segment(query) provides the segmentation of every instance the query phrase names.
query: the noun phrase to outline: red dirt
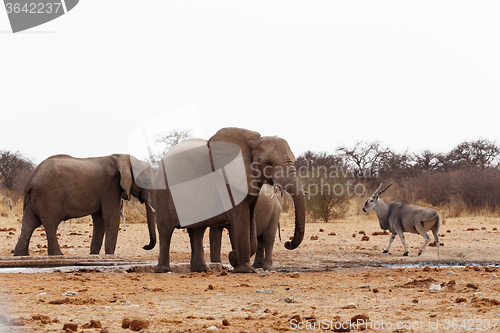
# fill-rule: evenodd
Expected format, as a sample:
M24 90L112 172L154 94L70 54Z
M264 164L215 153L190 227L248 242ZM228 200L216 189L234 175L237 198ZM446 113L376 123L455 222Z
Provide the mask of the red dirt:
M477 263L500 263L499 232L492 229L500 224L500 218L472 218L449 219L443 227L441 257L438 261L436 247L427 247L420 258L416 255L423 239L417 235L405 235L410 254L404 258L401 241L396 237L389 254L382 254L390 236L374 234L380 231L375 216L368 215L327 224L308 223L303 243L298 249L291 251L285 249L282 241L276 240L274 262L277 272L266 274L230 274L202 273L180 274L78 272L68 273L0 273L1 306L8 321L5 332L37 332L60 331L65 324L78 325L78 331L123 332L123 319L137 320L143 332L163 332L221 330L225 332L277 332L307 328L342 330L341 326L354 328L350 322L360 318L360 330L398 332L469 332L469 327L500 330L500 267L478 267ZM132 224L120 233L116 255L126 260L157 261L158 249L147 251L141 249L148 241L146 224ZM72 231L61 231L60 243L66 255L87 255L89 251L91 228L88 223L72 224ZM17 229L0 233L0 256L10 257L20 231L18 218L0 218L0 227ZM171 258L173 262L189 262L189 241L187 233L178 230L174 233ZM31 256L46 256L45 241L41 230L36 230L30 245ZM293 224L283 221L281 233L283 241L293 234ZM225 234L222 260L228 264L229 240ZM421 266L410 268L387 268L382 265L413 265ZM463 267L448 267L448 263L461 263ZM207 261L209 256L208 237L205 242ZM441 291L429 291L431 285L439 286Z

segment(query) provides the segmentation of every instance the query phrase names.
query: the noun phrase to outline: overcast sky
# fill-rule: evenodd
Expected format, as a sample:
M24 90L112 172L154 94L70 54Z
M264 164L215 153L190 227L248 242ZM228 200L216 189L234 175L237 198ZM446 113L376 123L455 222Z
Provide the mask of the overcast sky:
M132 152L137 155L131 147L139 132L150 140L159 132L167 132L173 128L193 128L196 135L207 139L221 127L236 126L258 131L263 135L277 135L287 140L296 156L308 150L332 152L341 144L351 145L357 140L378 141L395 149L416 152L426 149L441 152L448 151L461 141L485 138L500 142L500 19L500 1L300 1L178 1L82 0L73 10L58 19L22 33L12 34L5 10L0 7L0 149L18 151L39 162L51 155L62 153L83 157Z

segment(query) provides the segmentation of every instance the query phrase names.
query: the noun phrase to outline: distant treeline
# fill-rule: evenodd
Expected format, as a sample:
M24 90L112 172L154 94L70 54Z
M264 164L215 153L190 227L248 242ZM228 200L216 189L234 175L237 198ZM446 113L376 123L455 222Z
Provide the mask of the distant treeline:
M384 146L379 142L358 142L353 147L339 146L334 154L320 153L309 151L299 156L295 162L307 190L311 188L316 196L309 196L308 211L312 219L327 221L345 214L356 184L358 184L358 191L354 194L359 194L361 184L365 187L368 195L382 183L386 184L393 183L393 187L384 196L390 200L406 200L431 205L446 211L447 216L457 216L461 214L488 213L496 213L500 211L500 146L486 139L479 139L475 141L466 141L459 144L448 153L436 153L429 150L413 153L408 151L398 152ZM328 188L337 189L336 193L326 191ZM339 191L343 184L345 192ZM324 191L314 192L318 187ZM347 193L350 187L351 192Z
M384 146L379 142L359 142L350 147L340 145L333 154L309 151L300 155L296 160L296 167L308 193L307 210L311 219L327 221L344 216L353 197L366 197L381 184L395 184L383 196L389 200L407 200L413 203L420 203L430 205L445 211L448 216L457 216L461 214L488 213L500 213L500 147L496 143L486 139L479 139L475 141L466 141L459 144L448 153L436 153L429 150L413 153L408 151L398 152ZM0 194L11 197L15 201L22 197L24 185L35 166L34 162L19 152L0 150Z

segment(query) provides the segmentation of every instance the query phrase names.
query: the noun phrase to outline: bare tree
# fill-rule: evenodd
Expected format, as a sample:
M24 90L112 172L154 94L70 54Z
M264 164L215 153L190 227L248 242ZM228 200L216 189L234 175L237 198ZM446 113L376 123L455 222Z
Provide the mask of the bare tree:
M311 151L307 151L296 158L295 164L297 171L305 170L310 171L315 169L318 171L328 172L329 169L333 169L341 167L346 167L343 160L341 156L337 155L328 154L324 152L316 153Z
M391 153L391 149L382 147L379 141L370 143L361 141L357 141L353 147L340 146L337 150L345 161L352 167L359 178L369 178L377 176L383 160L388 158Z
M380 177L388 179L387 180L391 179L394 181L399 181L404 178L413 177L417 171L415 166L415 162L413 156L406 151L399 153L394 152L388 150L388 153L384 155L382 159L380 159L378 172Z
M425 150L420 153L414 155L415 166L418 171L423 172L428 172L437 171L442 169L446 163L446 158L443 154L435 153L429 150Z
M156 135L155 143L164 145L164 146L161 152L157 154L153 154L150 158L151 164L154 166L158 166L163 156L173 147L179 143L187 139L192 138L192 129L173 129L169 133L165 135L161 134Z
M482 168L493 167L499 165L500 147L495 144L497 143L484 139L479 139L475 141L465 141L457 145L447 156L447 160L453 167L458 168L470 166L476 166Z
M22 195L24 184L29 174L34 169L35 165L31 160L25 157L18 151L14 153L3 150L0 153L0 185L7 190L13 192L13 196L17 197Z
M165 153L169 150L174 146L183 141L187 139L192 138L192 130L190 129L175 129L171 131L166 135L158 134L155 140L155 143L161 143L165 144L165 147L163 153Z

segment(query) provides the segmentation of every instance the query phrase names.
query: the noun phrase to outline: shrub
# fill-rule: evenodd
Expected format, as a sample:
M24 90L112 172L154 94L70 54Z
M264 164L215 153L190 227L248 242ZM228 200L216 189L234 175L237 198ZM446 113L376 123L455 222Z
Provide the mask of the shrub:
M24 185L35 165L31 160L25 157L19 152L11 153L13 152L1 150L0 153L0 185L14 201L23 196Z
M455 193L461 200L465 206L470 212L474 212L480 210L494 211L500 208L500 170L492 168L469 168L455 172Z
M405 198L410 201L422 201L433 206L442 206L450 203L450 201L455 191L451 174L451 172L427 172L408 180L409 191L407 192L411 193L413 198Z
M348 187L350 184L339 179L324 177L315 177L313 174L302 178L303 185L307 192L306 199L306 211L313 220L321 220L325 222L329 222L334 219L343 217L347 211L349 199L348 192Z

